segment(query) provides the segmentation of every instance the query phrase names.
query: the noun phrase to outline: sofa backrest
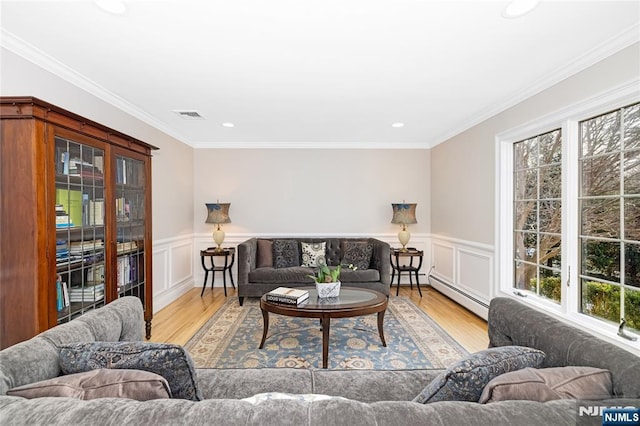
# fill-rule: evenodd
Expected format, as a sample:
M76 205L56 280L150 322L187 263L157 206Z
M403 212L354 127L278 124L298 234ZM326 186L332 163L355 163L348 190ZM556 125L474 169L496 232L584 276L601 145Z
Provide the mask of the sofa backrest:
M67 344L98 341L142 341L144 330L143 306L139 298L128 296L116 300L101 308L89 312L71 321L49 329L29 340L19 343L0 351L0 395L5 395L7 390L11 388L56 377L60 374L59 361L59 346Z
M493 298L490 304L488 320L488 330L491 347L513 345L532 347L543 351L547 355L543 367L579 366L588 366L610 370L613 378L614 394L619 397L640 398L640 357L628 351L513 299L507 298Z

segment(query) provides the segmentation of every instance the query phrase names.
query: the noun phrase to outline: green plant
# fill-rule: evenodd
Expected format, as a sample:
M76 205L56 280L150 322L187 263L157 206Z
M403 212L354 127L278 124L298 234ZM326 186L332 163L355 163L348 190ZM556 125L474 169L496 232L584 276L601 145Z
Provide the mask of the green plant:
M317 283L325 283L338 282L341 271L341 265L338 265L335 269L330 269L326 264L321 266L315 275L306 275Z

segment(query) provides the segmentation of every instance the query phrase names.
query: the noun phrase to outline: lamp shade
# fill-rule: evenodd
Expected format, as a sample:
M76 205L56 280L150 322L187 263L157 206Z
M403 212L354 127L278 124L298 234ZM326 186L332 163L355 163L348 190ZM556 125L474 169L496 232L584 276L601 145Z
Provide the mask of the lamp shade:
M229 214L230 203L205 203L208 211L207 217L205 223L221 224L222 223L229 223L231 222Z
M391 223L396 224L400 224L404 225L417 223L416 216L416 212L415 214L417 203L392 203L393 215Z

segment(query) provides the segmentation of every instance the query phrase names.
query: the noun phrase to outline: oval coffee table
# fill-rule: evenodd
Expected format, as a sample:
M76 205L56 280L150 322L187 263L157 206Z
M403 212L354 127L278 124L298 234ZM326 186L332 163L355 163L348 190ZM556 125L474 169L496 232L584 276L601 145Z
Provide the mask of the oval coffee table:
M386 346L383 330L383 321L388 302L388 297L377 291L373 290L342 286L339 297L323 299L318 297L315 287L301 287L310 293L308 301L298 305L290 305L268 301L265 294L260 298L260 307L262 311L264 323L263 334L259 349L262 349L267 338L269 323L269 313L293 317L319 318L322 325L322 368L328 368L328 354L330 319L361 316L377 313L377 322L379 335L383 345Z

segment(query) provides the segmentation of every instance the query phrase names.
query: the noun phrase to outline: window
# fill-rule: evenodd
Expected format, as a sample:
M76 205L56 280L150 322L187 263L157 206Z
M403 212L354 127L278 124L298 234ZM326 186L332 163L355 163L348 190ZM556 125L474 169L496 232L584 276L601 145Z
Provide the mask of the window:
M580 228L580 309L582 313L617 323L626 318L627 326L640 331L640 103L580 122Z
M496 225L496 254L499 292L520 296L524 302L549 311L599 333L614 337L623 318L626 322L626 329L640 335L640 101L636 85L631 83L613 91L547 116L497 136L496 181L497 206ZM640 341L632 342L616 337L622 345L640 346Z
M558 129L514 144L514 266L514 288L527 290L558 303L561 299L561 178L562 174L561 157L561 130Z

